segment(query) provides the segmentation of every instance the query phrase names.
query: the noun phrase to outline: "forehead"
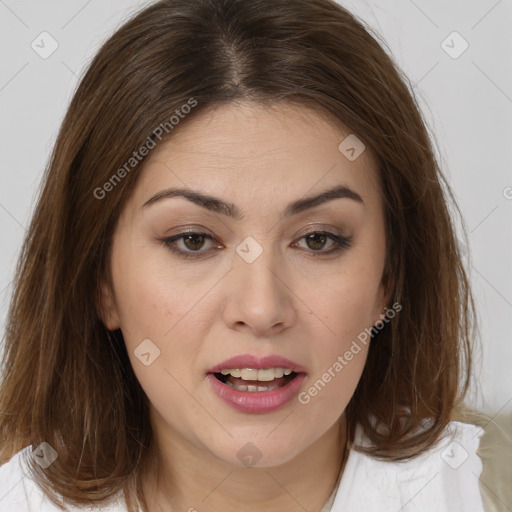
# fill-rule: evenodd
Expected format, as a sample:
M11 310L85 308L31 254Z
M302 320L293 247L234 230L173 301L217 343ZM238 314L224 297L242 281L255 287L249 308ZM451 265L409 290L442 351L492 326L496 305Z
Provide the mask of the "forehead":
M319 111L306 107L283 103L269 107L251 103L221 105L198 113L194 118L185 121L179 129L157 145L145 163L134 194L135 203L141 204L152 194L170 186L188 187L219 195L234 202L243 204L244 198L265 199L272 197L277 200L284 194L292 199L341 184L356 190L364 199L374 203L379 201L380 191L375 161L369 150L363 148L353 134L341 124Z

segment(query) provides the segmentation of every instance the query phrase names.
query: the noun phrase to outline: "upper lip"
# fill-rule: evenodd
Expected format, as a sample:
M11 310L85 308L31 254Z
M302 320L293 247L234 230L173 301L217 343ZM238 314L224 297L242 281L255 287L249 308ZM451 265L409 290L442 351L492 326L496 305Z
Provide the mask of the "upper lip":
M276 355L271 355L263 357L260 357L248 354L243 354L228 359L214 366L208 370L208 373L217 373L225 369L237 369L246 368L259 369L278 368L289 369L296 373L305 372L305 368L297 363L286 358Z

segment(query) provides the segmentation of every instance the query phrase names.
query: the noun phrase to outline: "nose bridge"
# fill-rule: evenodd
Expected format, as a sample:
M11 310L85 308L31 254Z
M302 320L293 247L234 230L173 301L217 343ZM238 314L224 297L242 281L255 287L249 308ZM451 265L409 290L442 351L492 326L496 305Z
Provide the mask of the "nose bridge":
M240 243L236 250L238 257L235 266L235 273L248 288L255 292L276 295L281 286L278 278L280 270L282 273L283 265L278 261L279 257L276 253L271 237L267 237L265 241L261 239L259 242L251 236L247 236L245 240Z
M232 277L234 281L233 292L230 303L228 321L233 324L242 322L257 330L265 331L278 324L290 322L292 311L292 301L285 285L286 279L283 273L285 266L279 259L279 252L275 250L269 236L266 241L258 242L255 238L247 237L236 249L237 255L235 259Z

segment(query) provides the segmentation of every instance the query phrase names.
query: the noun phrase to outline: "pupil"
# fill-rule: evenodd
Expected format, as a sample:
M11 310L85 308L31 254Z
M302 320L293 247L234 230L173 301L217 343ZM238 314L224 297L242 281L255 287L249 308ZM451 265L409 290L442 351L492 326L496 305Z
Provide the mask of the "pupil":
M190 239L200 239L205 238L201 235L187 235L187 236L184 241L186 246L190 249L199 249L203 243L199 242L199 247L193 247L195 246L190 247L189 243Z
M326 238L326 236L322 234L311 234L307 239L308 246L310 246L310 248L317 250L322 248L325 244ZM315 238L319 237L322 241L319 246L315 247L311 247L309 243L311 241Z

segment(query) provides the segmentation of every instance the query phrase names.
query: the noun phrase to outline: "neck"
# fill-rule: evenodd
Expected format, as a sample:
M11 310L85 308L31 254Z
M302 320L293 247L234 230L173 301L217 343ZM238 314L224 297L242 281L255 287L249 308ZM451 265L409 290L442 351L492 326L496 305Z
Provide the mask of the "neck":
M218 458L211 453L194 445L176 433L166 431L164 437L155 436L153 445L148 455L147 469L142 475L142 487L149 512L197 511L202 510L230 512L249 512L293 510L304 510L320 512L329 498L340 474L346 442L346 419L344 413L327 432L292 460L280 465L269 467L242 467L234 466Z

